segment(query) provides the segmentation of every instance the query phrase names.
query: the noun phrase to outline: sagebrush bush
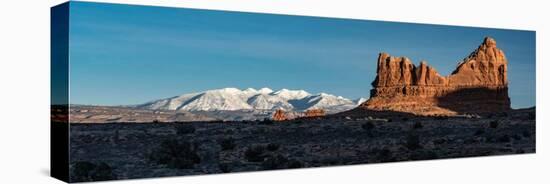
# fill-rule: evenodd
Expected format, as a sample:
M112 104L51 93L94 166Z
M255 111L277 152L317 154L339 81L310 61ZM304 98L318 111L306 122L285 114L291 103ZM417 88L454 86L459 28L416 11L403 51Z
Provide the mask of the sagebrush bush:
M267 146L267 150L271 151L275 151L279 149L280 145L275 143L269 143Z
M220 163L218 166L221 172L223 173L227 173L231 172L231 168L230 164L226 163Z
M375 128L375 127L374 123L370 122L368 122L366 123L361 125L361 128L366 131L370 131Z
M474 133L474 136L479 136L485 133L485 130L483 129L479 129L475 131L477 132Z
M98 164L90 162L84 161L80 161L73 164L72 169L71 178L71 182L99 181L110 180L116 179L116 175L113 173L113 169L107 164L103 162L98 163Z
M270 125L274 124L273 120L272 120L268 118L264 118L264 120L260 121L259 124Z
M285 157L279 154L276 155L267 157L262 163L263 168L266 169L280 169L287 168L288 159Z
M423 127L423 126L422 122L418 121L417 121L413 124L412 128L415 129L422 129Z
M189 142L183 141L179 141L174 139L170 139L164 141L155 149L150 153L149 159L158 164L165 165L170 168L185 169L193 168L195 164L200 163L201 159L197 153L197 149L195 145Z
M266 156L264 147L260 145L255 145L257 146L252 146L248 148L247 149L244 154L245 158L250 162L259 162L263 161Z
M287 168L303 168L304 166L304 165L301 161L297 160L296 160L292 159L294 160L289 160L287 166Z
M414 134L409 134L406 139L406 143L405 146L410 150L414 150L422 148L422 146L420 144L420 137L418 135Z
M409 159L412 160L428 160L435 159L439 158L439 157L436 152L430 150L426 150L424 151L416 151L411 154Z
M236 146L235 140L233 138L229 137L230 138L225 138L220 140L219 143L223 151L224 150L231 150L235 148Z
M497 128L499 125L500 124L498 120L494 120L490 122L489 126L492 128Z
M524 138L528 138L531 137L531 133L529 131L525 130L523 132L522 130L522 135Z
M511 141L511 139L509 135L505 134L506 135L503 135L497 138L497 141L502 143L506 143Z
M176 128L176 133L179 135L191 134L195 132L196 130L194 126L190 124L185 124L181 125L177 125Z
M393 161L395 160L393 154L389 149L384 148L382 149L377 149L373 152L375 152L375 158L377 162L388 162Z

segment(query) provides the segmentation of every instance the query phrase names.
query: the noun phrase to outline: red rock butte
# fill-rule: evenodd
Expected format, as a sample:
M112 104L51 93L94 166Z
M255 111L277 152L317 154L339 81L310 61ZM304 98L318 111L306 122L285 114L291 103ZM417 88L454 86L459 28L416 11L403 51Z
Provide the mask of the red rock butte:
M407 57L393 57L386 53L380 53L378 58L377 77L372 83L373 88L369 100L361 104L359 108L378 111L391 111L409 113L417 115L450 115L470 113L477 113L498 112L510 110L510 100L508 96L507 61L503 51L498 48L495 40L487 37L479 47L459 63L456 69L449 76L442 76L424 60L416 67Z

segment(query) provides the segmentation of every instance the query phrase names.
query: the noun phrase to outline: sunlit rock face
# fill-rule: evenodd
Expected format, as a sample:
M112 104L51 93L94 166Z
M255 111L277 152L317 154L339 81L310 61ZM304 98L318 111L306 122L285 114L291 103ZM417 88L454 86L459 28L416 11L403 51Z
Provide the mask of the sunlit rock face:
M510 100L508 96L507 79L507 61L503 51L498 48L495 40L487 37L479 47L463 60L449 76L442 76L424 60L416 67L407 57L393 57L386 53L379 53L377 69L377 77L372 83L373 88L369 99L358 108L364 108L372 110L378 110L404 112L419 115L447 115L471 113L500 112L510 110Z

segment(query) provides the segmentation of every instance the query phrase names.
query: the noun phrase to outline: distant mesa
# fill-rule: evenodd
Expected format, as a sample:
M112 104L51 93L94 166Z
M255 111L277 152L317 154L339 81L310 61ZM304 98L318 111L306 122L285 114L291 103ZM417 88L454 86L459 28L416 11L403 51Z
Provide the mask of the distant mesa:
M386 53L380 53L378 58L377 73L376 79L372 83L373 88L369 99L357 108L378 111L391 111L409 113L417 115L451 115L469 113L497 112L510 110L510 99L508 95L507 66L507 60L503 51L498 48L496 42L493 38L487 37L479 47L459 63L456 69L449 76L442 76L424 60L416 67L407 57L393 57Z

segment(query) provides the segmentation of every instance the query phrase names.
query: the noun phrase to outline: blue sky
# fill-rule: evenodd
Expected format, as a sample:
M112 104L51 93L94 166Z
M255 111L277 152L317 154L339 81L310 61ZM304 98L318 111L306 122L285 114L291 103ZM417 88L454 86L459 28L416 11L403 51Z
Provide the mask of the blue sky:
M424 59L443 75L449 75L458 63L479 45L487 35L496 39L498 47L504 50L509 62L509 90L513 108L535 106L535 32L525 31L402 23L249 13L142 6L72 2L70 18L70 77L71 103L109 105L134 104L181 94L225 87L252 88L268 87L275 90L283 88L294 89L303 89L312 93L324 92L343 96L352 99L369 96L370 84L375 78L377 53L386 52L396 56L408 56L416 65Z

